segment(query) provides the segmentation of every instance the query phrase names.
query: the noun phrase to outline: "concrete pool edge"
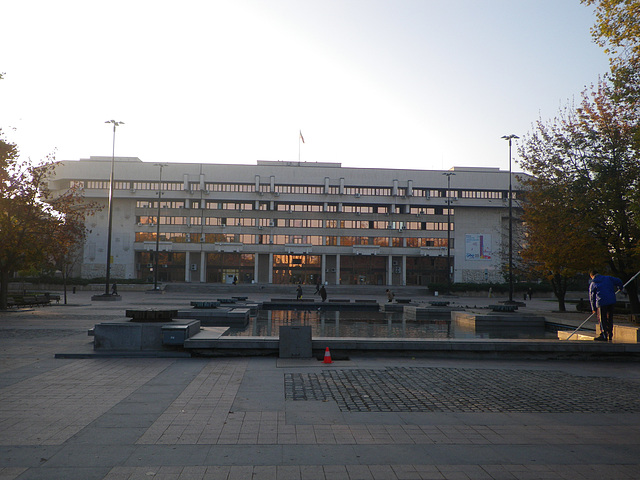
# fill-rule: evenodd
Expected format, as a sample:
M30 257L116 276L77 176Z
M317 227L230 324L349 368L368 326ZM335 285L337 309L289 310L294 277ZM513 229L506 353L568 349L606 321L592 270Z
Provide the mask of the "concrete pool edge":
M312 341L313 356L320 359L327 347L333 355L339 357L368 353L392 354L408 356L445 356L501 358L527 358L568 359L572 358L587 359L604 359L609 358L640 359L640 345L629 343L598 343L591 341L531 340L512 339L502 340L470 339L389 339L314 337ZM278 355L279 337L220 337L204 339L192 338L185 341L184 348L195 356L237 356Z

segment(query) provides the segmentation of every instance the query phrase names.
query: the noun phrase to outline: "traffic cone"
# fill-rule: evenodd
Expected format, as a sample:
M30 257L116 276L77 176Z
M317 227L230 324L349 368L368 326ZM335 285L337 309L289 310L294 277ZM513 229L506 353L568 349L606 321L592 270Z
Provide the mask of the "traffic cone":
M331 364L332 362L331 356L330 352L329 347L326 347L323 364Z

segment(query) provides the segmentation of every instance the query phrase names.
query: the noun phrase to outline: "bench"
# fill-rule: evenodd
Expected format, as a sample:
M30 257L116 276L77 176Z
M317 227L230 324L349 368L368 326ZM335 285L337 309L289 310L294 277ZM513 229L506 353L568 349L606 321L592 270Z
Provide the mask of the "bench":
M217 301L221 304L235 304L237 300L233 298L218 298Z
M270 301L275 303L296 302L314 302L314 298L299 298L301 299L293 298L271 298Z
M432 306L439 306L439 307L443 306L447 306L451 303L448 301L429 301L429 304Z
M396 298L396 302L402 304L407 304L411 303L411 299L403 298Z
M216 308L220 306L220 302L216 301L191 301L190 304L193 307L197 309L211 309Z
M518 305L489 305L489 309L490 308L495 312L514 312L518 309Z
M55 300L58 305L61 299L61 296L58 294L48 294L49 299L51 300Z
M9 296L7 302L8 306L15 307L33 306L42 305L50 305L50 299L45 295L38 295L30 294L28 295L13 295Z

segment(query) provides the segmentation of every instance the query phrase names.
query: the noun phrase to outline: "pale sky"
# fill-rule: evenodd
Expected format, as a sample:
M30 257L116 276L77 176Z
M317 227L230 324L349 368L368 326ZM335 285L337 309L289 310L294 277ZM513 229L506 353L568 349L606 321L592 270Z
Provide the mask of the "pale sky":
M254 164L258 160L304 161L341 163L347 167L447 169L453 166L484 166L508 169L508 144L499 137L508 134L526 135L538 118L549 119L608 70L607 58L593 42L589 30L595 20L592 9L572 0L213 0L106 0L3 0L0 35L0 71L6 74L0 85L0 126L26 157L37 160L54 151L58 161L112 155L112 119L126 123L117 129L115 155L137 157L146 162L180 162ZM306 140L299 148L299 130Z

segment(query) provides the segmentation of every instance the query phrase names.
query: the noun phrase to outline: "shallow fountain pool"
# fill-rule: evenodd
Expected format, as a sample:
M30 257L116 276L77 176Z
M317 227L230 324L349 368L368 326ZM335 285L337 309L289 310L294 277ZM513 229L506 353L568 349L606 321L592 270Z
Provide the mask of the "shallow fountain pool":
M558 337L555 332L541 328L478 328L465 326L451 319L449 313L442 314L441 318L431 318L427 320L419 320L407 319L404 313L400 312L322 311L310 310L259 310L257 316L251 318L246 328L242 329L231 328L224 335L237 336L279 336L279 326L312 326L312 337L334 337L395 338L444 339L448 338L463 339L467 338L510 339L552 339Z

